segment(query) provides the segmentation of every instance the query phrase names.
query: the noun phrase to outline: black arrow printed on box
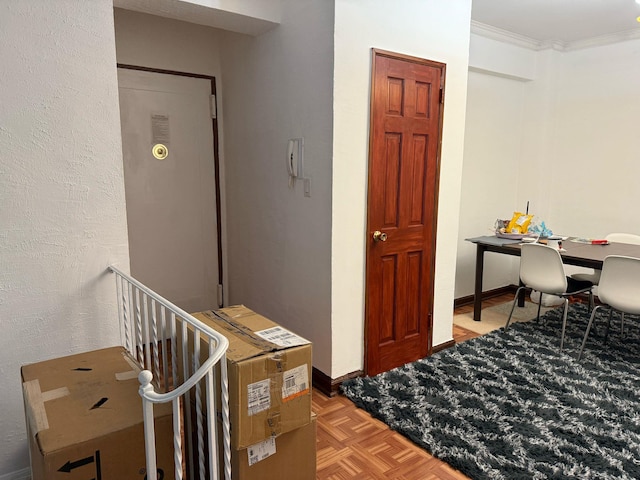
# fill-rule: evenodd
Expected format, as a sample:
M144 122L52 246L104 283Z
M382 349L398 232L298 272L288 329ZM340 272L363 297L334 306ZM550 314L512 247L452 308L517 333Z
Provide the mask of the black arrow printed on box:
M70 473L73 469L81 467L95 462L96 466L96 475L95 480L101 480L100 450L95 452L95 456L91 456L75 461L68 461L58 470L59 472Z

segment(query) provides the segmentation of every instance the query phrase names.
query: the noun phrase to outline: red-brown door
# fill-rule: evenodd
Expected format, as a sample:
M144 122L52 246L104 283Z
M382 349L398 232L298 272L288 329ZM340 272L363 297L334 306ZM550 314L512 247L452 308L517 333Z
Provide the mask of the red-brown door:
M432 348L432 325L435 249L440 143L442 124L442 93L445 65L439 63L377 50L373 50L369 167L366 294L366 374L373 375L429 355Z

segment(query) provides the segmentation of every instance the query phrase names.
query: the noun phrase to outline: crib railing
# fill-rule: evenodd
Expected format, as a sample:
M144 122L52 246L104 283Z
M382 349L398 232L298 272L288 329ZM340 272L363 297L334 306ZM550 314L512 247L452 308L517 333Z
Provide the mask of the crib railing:
M226 338L130 276L112 266L108 269L115 274L122 343L142 370L139 377L143 408L147 480L158 480L153 408L154 404L171 402L173 409L173 435L175 479L217 480L221 475L219 451L222 457L225 480L231 479L230 439L226 353L228 342ZM221 439L218 438L218 418L221 424Z

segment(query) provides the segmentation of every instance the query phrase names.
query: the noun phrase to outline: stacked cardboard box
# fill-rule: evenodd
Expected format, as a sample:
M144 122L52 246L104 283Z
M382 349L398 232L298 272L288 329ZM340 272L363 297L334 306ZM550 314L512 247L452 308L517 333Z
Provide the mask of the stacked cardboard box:
M232 453L232 478L247 480L312 480L316 478L316 416L312 414L311 421L308 425L283 434L277 437L272 437L266 441L245 449L235 449Z
M316 454L316 423L311 411L311 386L312 350L309 342L274 322L242 305L198 313L194 316L228 338L227 362L229 386L233 478L239 478L243 480L286 479L310 480L315 478Z
M139 370L122 347L113 347L23 366L21 371L27 428L30 445L32 480L63 478L70 480L102 479L141 479L145 477L145 457L142 406L137 377ZM170 403L154 407L159 474L166 479L174 479L172 420Z

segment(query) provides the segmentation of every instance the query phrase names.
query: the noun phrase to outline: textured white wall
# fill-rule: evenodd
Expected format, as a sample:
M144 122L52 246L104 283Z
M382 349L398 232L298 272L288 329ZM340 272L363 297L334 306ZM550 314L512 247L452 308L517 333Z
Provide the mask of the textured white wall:
M334 135L333 165L332 310L333 352L331 376L335 378L363 368L364 336L365 242L371 52L372 47L447 63L443 139L439 187L433 344L437 345L452 339L452 311L458 231L458 218L464 131L471 1L406 0L390 3L384 0L336 0L335 50Z
M227 208L227 225L230 303L243 303L312 341L314 345L314 366L329 375L331 368L330 273L331 255L331 191L333 7L331 2L312 0L286 0L280 26L258 37L227 34L221 52L224 94L225 156ZM311 180L311 198L303 197L302 182L298 181L293 189L289 188L285 159L288 138L305 137L305 173Z
M108 0L58 0L0 1L0 54L3 64L0 74L0 146L3 160L0 165L0 312L3 339L0 355L0 383L3 387L0 408L0 475L27 467L29 463L19 368L25 364L119 343L114 277L104 272L110 263L128 270L128 255L116 77L112 1Z

